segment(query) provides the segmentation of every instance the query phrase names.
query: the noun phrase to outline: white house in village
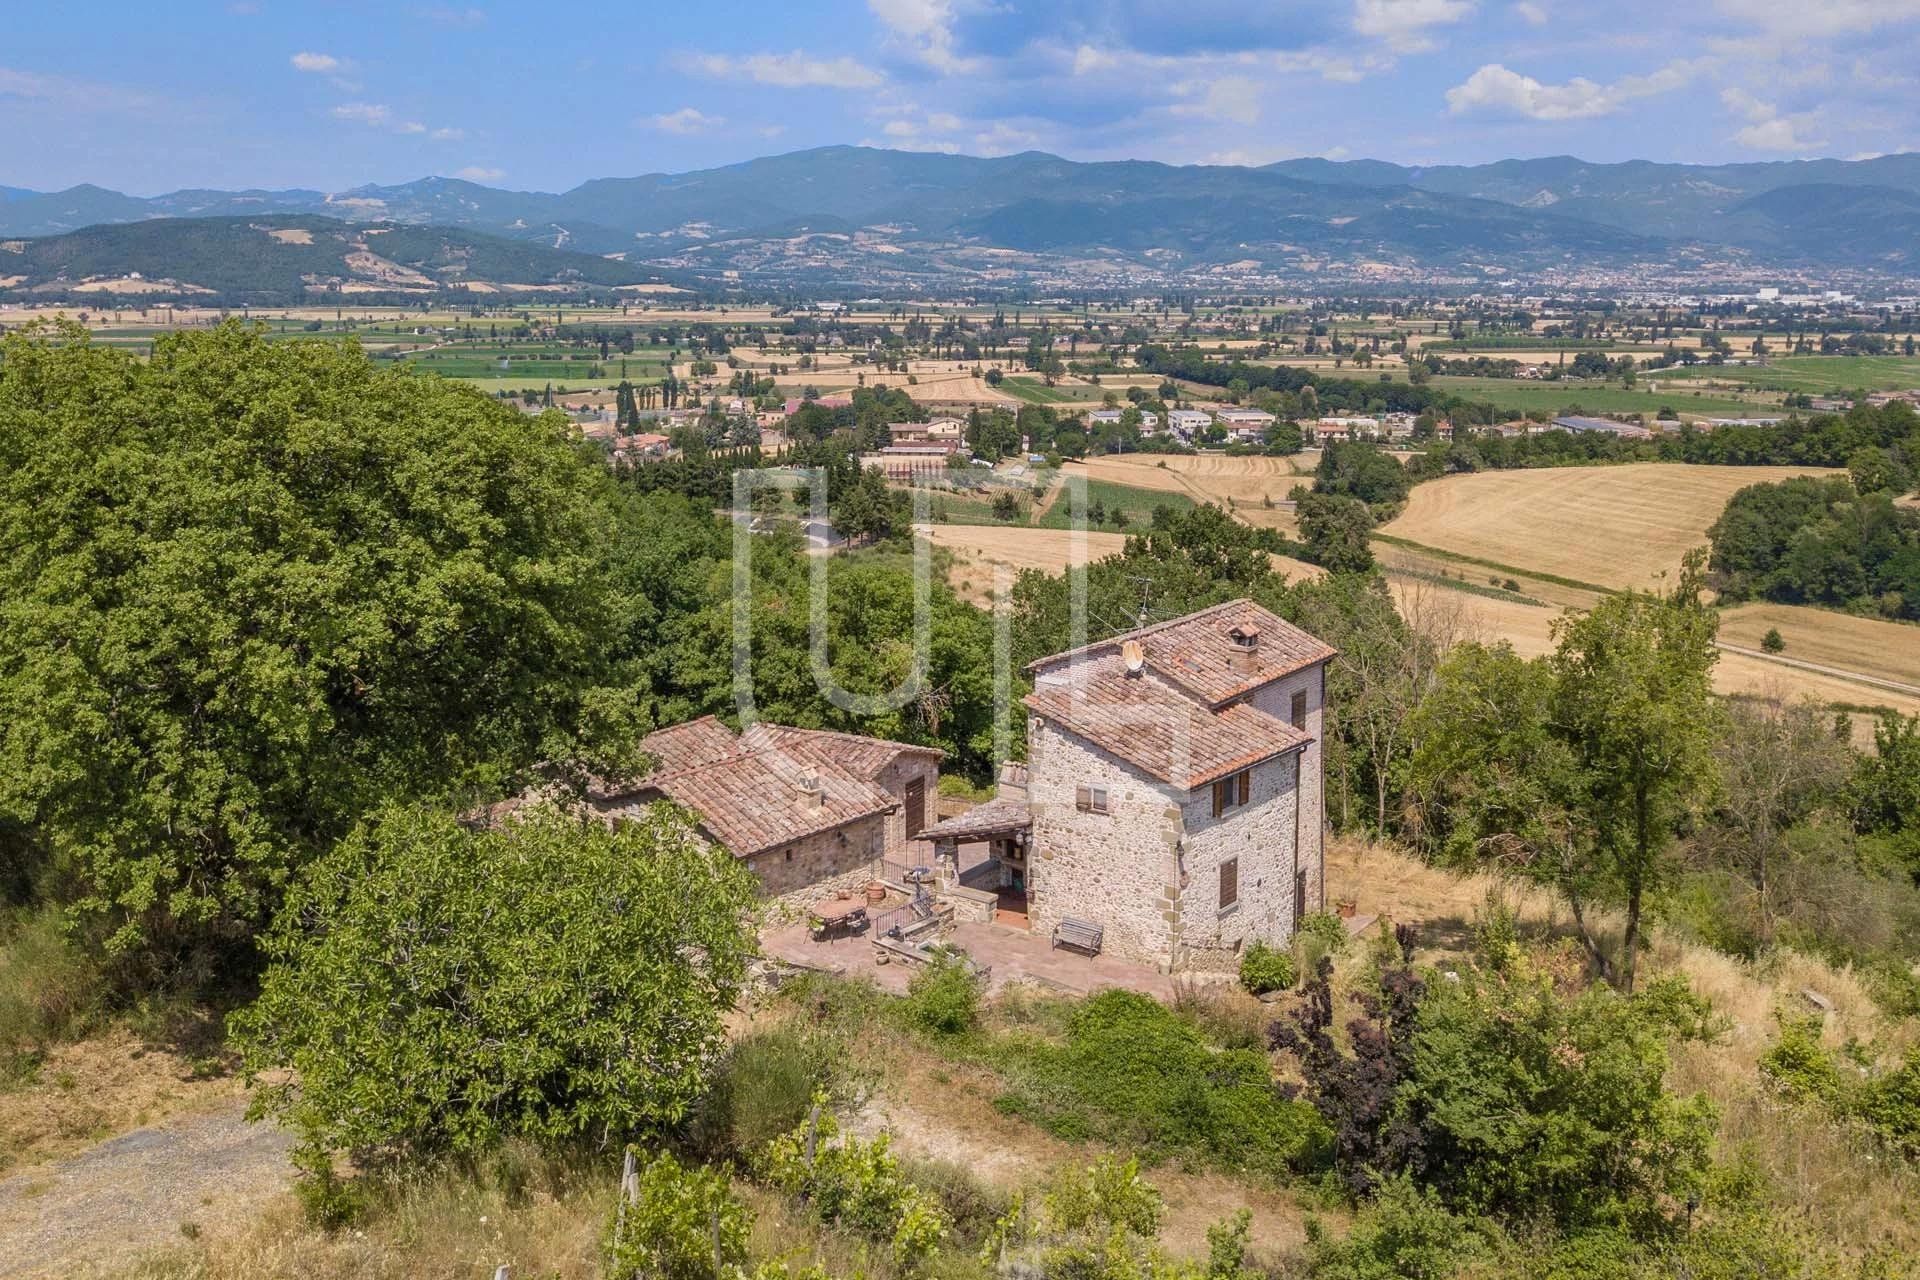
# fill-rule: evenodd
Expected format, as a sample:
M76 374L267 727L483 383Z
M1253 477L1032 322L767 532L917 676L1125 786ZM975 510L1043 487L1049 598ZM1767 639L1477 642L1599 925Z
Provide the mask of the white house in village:
M1274 425L1276 419L1274 414L1261 410L1249 408L1228 408L1217 411L1216 418L1234 438L1244 440L1257 440L1263 437L1266 430Z
M1168 421L1171 434L1182 441L1189 441L1196 435L1206 430L1213 422L1213 415L1203 410L1187 409L1175 409L1168 412Z

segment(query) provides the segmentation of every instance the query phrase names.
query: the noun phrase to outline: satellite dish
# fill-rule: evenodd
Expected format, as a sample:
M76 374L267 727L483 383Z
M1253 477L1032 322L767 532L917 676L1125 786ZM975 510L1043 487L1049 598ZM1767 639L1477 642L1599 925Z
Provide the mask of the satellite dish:
M1122 644L1121 651L1126 670L1130 674L1138 674L1144 667L1146 655L1142 644L1136 640L1127 640Z

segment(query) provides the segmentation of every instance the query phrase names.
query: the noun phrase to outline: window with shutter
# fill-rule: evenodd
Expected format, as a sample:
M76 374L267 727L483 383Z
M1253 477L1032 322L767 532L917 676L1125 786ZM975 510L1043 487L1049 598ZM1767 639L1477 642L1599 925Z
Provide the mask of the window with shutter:
M1221 816L1227 806L1228 783L1224 780L1214 782L1212 789L1212 816L1217 817Z
M1108 814L1108 788L1103 784L1082 784L1076 787L1076 807L1079 811L1100 814Z
M1242 805L1249 803L1250 795L1250 771L1242 771L1236 775L1237 798L1236 803Z
M1220 867L1219 908L1224 910L1236 904L1238 893L1237 858L1231 858L1221 862Z
M1290 721L1294 728L1304 730L1307 722L1307 695L1305 691L1297 691L1291 695L1290 710Z

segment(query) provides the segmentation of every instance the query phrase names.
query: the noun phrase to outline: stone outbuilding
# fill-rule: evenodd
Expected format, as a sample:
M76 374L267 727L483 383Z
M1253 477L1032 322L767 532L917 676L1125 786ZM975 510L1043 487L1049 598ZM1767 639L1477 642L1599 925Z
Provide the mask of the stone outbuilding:
M627 816L664 797L692 812L702 836L730 850L755 872L767 896L800 905L844 888L858 888L881 875L885 862L918 863L928 847L917 838L928 823L938 793L938 769L943 753L933 748L844 733L756 723L740 734L710 715L651 734L642 743L655 765L644 777L594 786L588 794L594 810L610 818Z

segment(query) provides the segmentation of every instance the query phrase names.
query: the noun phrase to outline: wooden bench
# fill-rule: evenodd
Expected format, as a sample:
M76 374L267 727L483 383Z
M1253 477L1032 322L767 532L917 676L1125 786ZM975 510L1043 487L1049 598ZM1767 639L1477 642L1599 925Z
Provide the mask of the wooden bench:
M1093 955L1099 954L1102 948L1104 930L1102 925L1075 918L1062 917L1054 928L1052 941L1055 946L1064 946Z

